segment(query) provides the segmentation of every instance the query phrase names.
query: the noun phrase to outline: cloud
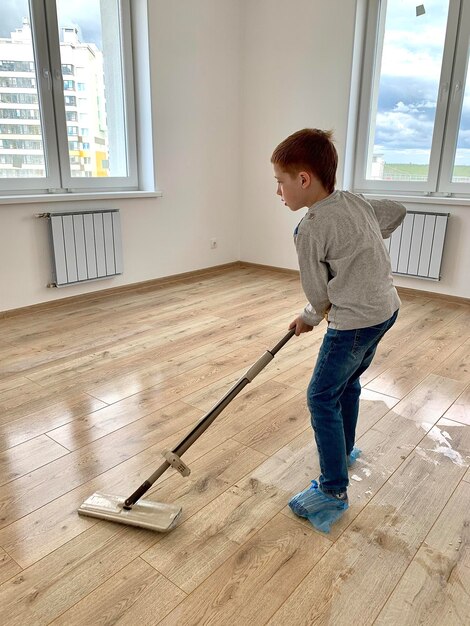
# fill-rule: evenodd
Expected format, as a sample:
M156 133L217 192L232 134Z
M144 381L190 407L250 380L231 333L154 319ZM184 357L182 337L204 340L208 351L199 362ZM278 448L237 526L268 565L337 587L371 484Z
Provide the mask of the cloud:
M457 153L456 151L455 165L464 165L468 166L470 162L470 148L458 148Z
M403 160L417 162L413 154L418 158L418 151L422 151L419 162L426 161L429 156L432 140L437 101L438 81L427 78L381 76L374 142L374 152L387 154L386 160L398 162Z
M441 67L446 31L448 12L448 3L444 3L440 0L427 0L425 7L426 11L424 15L417 17L415 12L416 4L405 0L396 0L387 4L385 31L381 63L381 75L438 79Z
M396 111L381 113L377 115L375 139L374 143L387 150L400 149L431 149L433 129L433 123L425 118L407 113Z
M431 79L418 77L398 77L382 76L380 82L378 107L380 111L393 110L400 101L405 106L409 106L415 103L421 103L422 108L431 109L435 108L438 94L438 78Z
M29 9L27 0L23 0L20 2L17 0L2 0L0 27L0 37L5 38L10 38L11 33L22 26L22 21L24 17L29 17Z
M458 139L457 148L459 150L470 150L470 128L464 129L461 128Z
M432 78L433 79L438 78L441 70L443 45L438 45L430 46L429 43L425 46L421 47L412 34L410 42L410 33L397 33L397 40L396 45L386 41L384 45L384 49L382 59L381 74L388 76Z
M58 8L58 15L59 25L63 27L76 25L79 29L80 37L81 41L85 43L95 43L101 50L101 26L100 3L95 0L81 0L79 6L67 0L60 0L57 2Z
M427 109L431 110L435 110L436 106L436 102L421 102L417 103L405 104L401 101L399 101L394 108L394 112L407 113L418 113L423 110Z

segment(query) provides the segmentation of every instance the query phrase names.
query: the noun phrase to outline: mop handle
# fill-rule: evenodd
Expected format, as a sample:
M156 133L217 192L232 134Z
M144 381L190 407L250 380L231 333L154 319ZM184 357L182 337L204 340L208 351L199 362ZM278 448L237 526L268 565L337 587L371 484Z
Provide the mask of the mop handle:
M288 332L269 352L273 355L273 358L279 350L290 340L295 333L295 328L291 328Z
M234 385L225 395L193 428L186 437L171 451L179 457L190 447L213 422L216 418L233 399L237 396L239 392L259 374L274 357L277 352L288 342L295 333L294 327L270 350L265 352ZM165 461L141 486L124 501L124 509L130 509L148 490L154 483L170 466L169 462Z

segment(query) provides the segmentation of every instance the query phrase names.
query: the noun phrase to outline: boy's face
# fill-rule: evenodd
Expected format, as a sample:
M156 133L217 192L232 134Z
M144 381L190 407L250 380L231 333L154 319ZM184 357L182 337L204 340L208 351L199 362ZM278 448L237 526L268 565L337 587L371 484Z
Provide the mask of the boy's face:
M296 173L294 176L283 170L276 164L274 164L274 175L277 182L277 195L279 195L284 203L292 211L296 211L308 205L305 184L305 177L303 172Z

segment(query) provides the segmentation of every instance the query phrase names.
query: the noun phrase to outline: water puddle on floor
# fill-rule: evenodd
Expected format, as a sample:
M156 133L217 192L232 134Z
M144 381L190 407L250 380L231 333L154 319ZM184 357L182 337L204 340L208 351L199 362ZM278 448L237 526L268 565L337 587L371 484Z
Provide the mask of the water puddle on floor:
M454 463L460 466L464 467L468 465L464 460L461 454L457 451L453 449L451 444L452 438L450 434L446 431L441 429L437 426L424 422L420 426L427 432L427 436L435 442L436 446L431 449L425 449L418 446L416 450L419 455L435 465L439 465L439 461L425 454L429 452L440 454L450 459Z

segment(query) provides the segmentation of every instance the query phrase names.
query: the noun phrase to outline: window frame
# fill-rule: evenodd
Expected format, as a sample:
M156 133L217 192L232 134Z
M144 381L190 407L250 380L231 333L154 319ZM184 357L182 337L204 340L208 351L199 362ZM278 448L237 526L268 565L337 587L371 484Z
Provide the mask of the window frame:
M127 176L91 177L72 177L71 173L66 114L65 94L63 80L76 80L76 76L62 75L62 68L56 0L28 0L37 86L37 91L46 173L45 177L0 178L0 196L47 195L66 193L70 195L111 191L116 192L139 191L136 133L136 123L131 8L130 0L117 0L119 8L118 17L121 34L120 44L123 90L123 111L125 123L125 139Z
M365 39L357 123L356 144L353 185L355 191L363 193L397 194L438 196L461 195L468 198L470 191L470 183L451 183L453 164L455 154L452 150L457 141L463 97L463 88L460 99L455 98L455 88L459 75L462 83L466 80L464 63L460 57L468 56L468 47L465 49L465 30L469 30L466 37L470 37L470 26L463 23L463 17L470 22L470 9L467 3L456 0L449 0L449 8L439 83L427 181L388 181L368 179L367 172L369 151L374 140L380 72L381 50L384 35L387 0L369 0L367 8Z
M465 83L469 82L470 70L470 2L463 2L460 18L458 41L453 68L452 82L450 86L447 122L447 131L443 142L440 178L438 183L440 191L449 194L470 195L470 183L460 183L452 182L455 157L465 92ZM456 97L460 90L460 98Z

